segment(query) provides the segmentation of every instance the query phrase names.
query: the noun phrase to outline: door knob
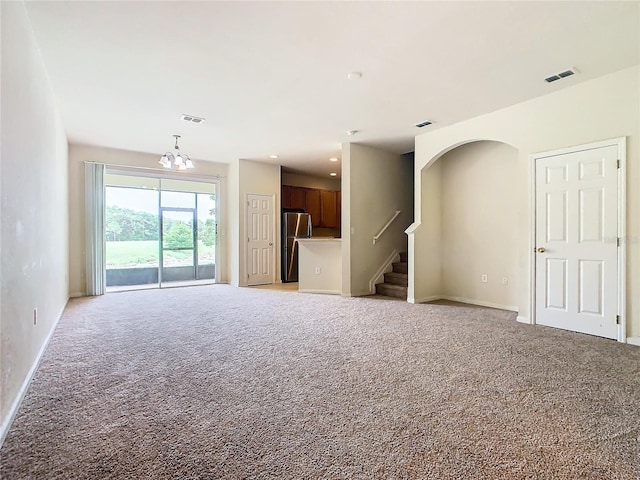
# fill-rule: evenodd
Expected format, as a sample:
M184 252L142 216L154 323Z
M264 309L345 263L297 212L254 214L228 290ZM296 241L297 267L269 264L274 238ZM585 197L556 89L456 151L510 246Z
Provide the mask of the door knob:
M273 243L271 242L269 242L269 246L273 246Z
M547 250L543 247L540 247L536 250L540 253L543 253Z

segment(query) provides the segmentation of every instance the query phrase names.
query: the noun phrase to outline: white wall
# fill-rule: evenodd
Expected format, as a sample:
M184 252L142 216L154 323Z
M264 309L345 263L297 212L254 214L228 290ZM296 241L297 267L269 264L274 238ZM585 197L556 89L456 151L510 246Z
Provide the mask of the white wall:
M233 163L230 169L232 170L231 179L235 184L231 189L233 197L229 201L236 204L230 209L236 216L238 222L234 227L233 237L238 240L232 243L232 247L235 251L231 252L231 257L238 270L232 274L232 284L238 286L247 286L247 271L246 267L247 253L247 228L246 207L248 194L258 194L274 196L274 219L275 223L274 242L274 282L281 282L280 261L281 254L280 241L281 220L280 215L281 206L280 197L281 183L280 166L241 159Z
M456 148L443 156L437 161L441 164L441 215L442 235L441 242L442 294L446 298L473 303L482 303L500 308L517 309L517 235L516 228L519 212L515 203L508 200L516 197L516 181L518 152L511 146L494 142L475 142ZM480 277L487 274L487 282L483 283ZM507 285L503 284L502 279L507 278Z
M68 221L67 140L55 104L48 77L41 59L23 3L19 2L1 2L1 76L2 92L1 115L1 206L0 321L1 341L0 412L1 418L0 445L27 383L68 299ZM37 324L34 326L33 311L37 307Z
M413 222L413 163L410 158L397 155L359 144L343 144L342 155L343 162L342 197L343 281L343 295L355 296L372 294L369 283L394 250L401 252L407 250L407 240L404 230ZM401 214L394 222L374 246L373 239L393 216L396 210L402 210Z
M409 260L414 263L414 274L410 279L410 289L417 300L439 294L441 286L433 285L430 279L438 249L429 250L425 239L433 224L435 229L440 220L436 215L433 219L423 207L423 198L430 196L428 183L439 183L437 173L429 166L443 154L461 144L483 139L503 142L519 150L515 183L517 192L510 201L516 203L519 213L517 225L517 292L519 315L523 321L529 321L530 281L530 240L531 236L530 217L530 154L620 137L627 137L627 237L624 241L627 247L627 336L640 343L640 226L640 110L640 67L633 67L488 114L436 130L416 137L415 167L416 177L416 232L410 242Z
M220 253L218 257L219 263L216 267L217 282L229 282L229 262L225 255L229 234L227 222L228 197L227 190L227 179L229 166L227 164L195 160L196 168L184 175L180 172L167 172L158 167L159 155L137 152L101 147L72 144L69 149L69 260L69 291L71 296L80 296L86 294L85 281L85 211L84 162L92 162L131 167L155 168L154 174L170 175L174 178L189 178L202 181L213 180L216 175L220 176L219 208L220 210L218 231Z

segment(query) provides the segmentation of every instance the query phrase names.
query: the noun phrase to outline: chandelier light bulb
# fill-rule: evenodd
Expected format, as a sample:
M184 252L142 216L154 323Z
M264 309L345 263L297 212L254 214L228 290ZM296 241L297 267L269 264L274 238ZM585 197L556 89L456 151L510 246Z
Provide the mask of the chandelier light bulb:
M174 147L175 153L169 152L165 153L160 159L158 163L159 163L165 168L170 169L183 170L195 168L195 166L189 156L181 153L179 149L178 142L180 135L173 135L175 138L175 143Z

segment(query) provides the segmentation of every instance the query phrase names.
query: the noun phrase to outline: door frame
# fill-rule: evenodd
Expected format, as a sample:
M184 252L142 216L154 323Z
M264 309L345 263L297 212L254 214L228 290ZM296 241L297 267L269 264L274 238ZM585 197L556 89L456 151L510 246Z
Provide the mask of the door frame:
M611 146L617 146L619 163L618 174L618 197L617 206L618 228L618 237L620 241L617 258L618 274L618 302L617 309L620 320L618 327L617 342L626 343L627 339L626 326L627 322L626 307L626 184L626 165L627 161L626 136L592 143L579 145L561 149L530 154L530 234L529 250L530 290L530 324L536 325L536 207L536 161L543 158Z
M272 273L271 284L277 283L277 274L276 269L278 265L279 234L277 229L276 196L272 194L256 193L246 193L244 207L244 229L245 227L244 237L249 239L249 225L250 219L248 214L249 206L250 206L249 199L250 196L260 196L270 198L272 202L273 212L272 224L273 240L272 256L271 260L272 264ZM245 248L244 271L243 273L244 277L244 285L249 286L249 274L248 265L250 253L249 246L249 241L245 242ZM243 283L239 281L239 285L243 285Z

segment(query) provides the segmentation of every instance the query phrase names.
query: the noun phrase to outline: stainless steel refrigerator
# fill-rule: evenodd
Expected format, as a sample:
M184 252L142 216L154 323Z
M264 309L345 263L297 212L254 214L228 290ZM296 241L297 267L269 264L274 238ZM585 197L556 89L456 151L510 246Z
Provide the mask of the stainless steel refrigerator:
M310 238L312 234L312 224L310 214L302 212L293 212L289 211L283 213L282 227L283 231L282 254L282 282L298 282L298 253L299 247L296 239L305 238Z

